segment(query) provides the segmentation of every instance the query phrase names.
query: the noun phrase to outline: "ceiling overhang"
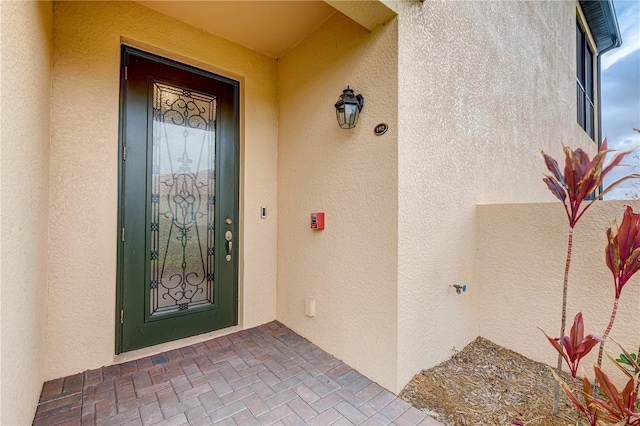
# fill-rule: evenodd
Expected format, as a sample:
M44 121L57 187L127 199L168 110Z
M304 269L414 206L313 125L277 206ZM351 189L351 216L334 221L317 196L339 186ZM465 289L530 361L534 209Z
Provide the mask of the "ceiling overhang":
M394 17L395 13L379 0L286 0L282 1L264 0L230 1L211 0L207 1L155 0L135 0L136 2L210 33L244 46L250 49L272 57L281 57L317 28L338 10L370 31L385 23Z
M381 1L373 0L326 0L324 1L368 30L372 31L394 18L397 13L391 9Z

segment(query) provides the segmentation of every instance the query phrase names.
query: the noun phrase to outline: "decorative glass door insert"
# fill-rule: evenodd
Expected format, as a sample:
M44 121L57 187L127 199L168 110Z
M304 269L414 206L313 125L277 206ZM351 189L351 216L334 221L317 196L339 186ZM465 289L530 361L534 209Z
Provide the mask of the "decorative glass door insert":
M214 303L214 298L215 186L215 137L216 97L193 92L157 81L153 84L154 107L153 112L153 137L151 225L151 278L150 283L151 315L179 311Z

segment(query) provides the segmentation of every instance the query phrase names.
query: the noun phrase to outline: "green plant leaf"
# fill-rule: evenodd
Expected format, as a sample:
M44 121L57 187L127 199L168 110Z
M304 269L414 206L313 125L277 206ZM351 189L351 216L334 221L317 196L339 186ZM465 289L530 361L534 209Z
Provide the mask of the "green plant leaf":
M606 350L605 352L607 357L613 362L616 367L620 369L623 373L629 377L633 377L633 369L630 370L626 368L622 365L620 364L625 364L625 362L619 359L614 359ZM631 366L631 362L627 364ZM622 353L621 356L625 356Z
M620 358L619 358L615 360L616 362L626 364L631 366L632 365L628 358L623 354L620 354Z

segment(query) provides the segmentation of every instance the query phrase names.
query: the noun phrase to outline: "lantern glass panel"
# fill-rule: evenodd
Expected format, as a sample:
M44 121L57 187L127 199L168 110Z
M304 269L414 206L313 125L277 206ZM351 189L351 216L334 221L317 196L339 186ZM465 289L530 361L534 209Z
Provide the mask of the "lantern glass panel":
M344 121L345 125L346 123L347 128L351 128L355 126L357 119L357 106L353 104L345 104Z
M341 128L342 126L343 128L344 121L345 123L344 110L344 106L341 106L336 108L336 114L338 122Z

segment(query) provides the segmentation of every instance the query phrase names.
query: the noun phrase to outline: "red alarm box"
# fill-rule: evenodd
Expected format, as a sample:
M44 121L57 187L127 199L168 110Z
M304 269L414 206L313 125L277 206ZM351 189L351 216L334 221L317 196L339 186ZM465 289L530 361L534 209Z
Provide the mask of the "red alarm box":
M311 229L322 230L326 229L325 228L325 215L322 211L317 213L311 213L311 223L310 225Z

